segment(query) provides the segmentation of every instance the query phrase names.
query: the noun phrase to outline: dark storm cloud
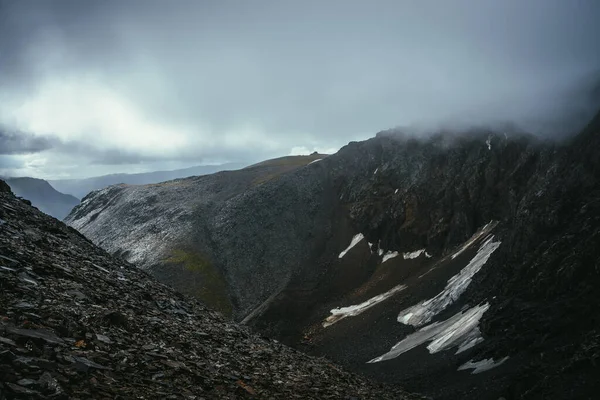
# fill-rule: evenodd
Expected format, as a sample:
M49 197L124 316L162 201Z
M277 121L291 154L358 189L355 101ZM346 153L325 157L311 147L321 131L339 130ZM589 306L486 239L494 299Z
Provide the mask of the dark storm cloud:
M232 161L288 153L293 147L336 148L352 140L365 138L383 129L399 125L480 124L508 120L544 133L567 131L589 113L588 82L599 81L600 55L598 48L600 4L597 0L550 0L354 1L58 1L0 1L0 123L38 134L57 133L62 143L85 142L90 161L109 164L147 163L164 158ZM50 150L66 153L69 146Z
M37 137L29 133L17 132L5 132L0 127L0 155L11 155L35 153L53 148L55 141L47 137Z

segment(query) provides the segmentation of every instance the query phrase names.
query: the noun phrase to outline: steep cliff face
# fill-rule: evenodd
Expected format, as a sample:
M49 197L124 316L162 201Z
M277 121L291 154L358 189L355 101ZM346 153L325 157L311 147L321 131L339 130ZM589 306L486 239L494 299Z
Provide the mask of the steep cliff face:
M599 327L592 310L600 304L593 288L599 280L598 253L600 217L598 186L598 116L584 132L568 143L558 145L523 134L476 130L458 135L438 134L418 140L391 130L364 142L349 144L334 155L273 177L257 169L171 182L159 187L113 187L89 195L66 220L96 243L135 262L169 284L199 293L213 303L232 310L234 318L306 351L327 356L355 370L441 398L548 398L585 397L594 392ZM218 293L202 293L206 284L217 280Z
M132 265L113 257L94 245L73 229L33 208L15 197L5 183L0 180L0 399L196 399L300 398L304 399L343 398L388 399L418 399L397 387L378 384L344 371L326 360L310 357L274 341L251 334L248 329L229 322L194 299L181 295Z

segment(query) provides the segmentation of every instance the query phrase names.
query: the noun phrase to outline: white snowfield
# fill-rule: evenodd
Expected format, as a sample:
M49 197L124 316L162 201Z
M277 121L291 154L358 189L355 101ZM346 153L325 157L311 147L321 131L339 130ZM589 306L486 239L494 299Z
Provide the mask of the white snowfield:
M411 259L415 259L424 254L428 258L433 257L424 250L426 249L421 249L413 252L406 252L402 254L404 260ZM393 251L388 251L384 253L384 251L380 249L379 251L379 255L383 255L382 263L386 263L385 262L400 255L400 253L396 251L392 252Z
M338 258L342 258L357 244L362 240L364 239L364 235L360 233L358 234L357 234L353 237L349 246L339 254Z
M424 248L419 250L415 250L417 251L403 253L403 257L405 260L408 259L413 259L417 258L422 254L426 253Z
M469 369L473 369L472 374L477 374L489 370L498 366L504 363L510 357L506 356L498 361L497 362L492 358L482 360L475 362L471 360L464 364L460 366L457 370L459 371Z
M449 279L444 290L434 297L401 311L398 316L398 321L404 324L417 327L429 322L436 315L445 309L462 295L471 282L473 277L487 261L493 252L500 246L500 242L493 242L494 235L490 235L480 248L475 256L466 267L461 270L458 274Z
M487 224L476 232L467 242L465 242L461 248L451 256L452 260L461 254L475 242L480 238L488 234L497 225L497 221L492 221Z
M384 263L390 259L392 259L398 256L400 254L397 252L391 252L389 251L383 255L382 263Z
M362 303L345 307L339 307L331 310L331 315L322 322L323 327L327 327L332 325L342 319L349 317L358 315L370 308L378 304L387 299L396 293L405 289L406 285L398 285L386 292L376 296Z
M481 317L489 307L487 303L456 314L447 320L430 324L409 335L391 348L388 352L367 362L374 363L392 359L426 342L432 342L426 347L431 354L454 347L459 347L457 353L465 350L482 340L478 325L479 321Z
M496 223L492 222L483 227L476 233L455 253L450 257L453 259L481 238L485 237L484 241L471 261L456 275L449 279L443 291L434 297L401 311L398 317L398 322L422 328L409 335L395 345L386 353L367 362L374 363L392 359L426 342L430 342L427 348L431 354L458 346L456 354L463 352L483 341L478 325L482 316L489 308L489 303L462 310L448 319L428 324L434 317L458 299L470 284L473 277L488 260L493 252L500 246L501 242L493 240L495 236L488 233L495 227ZM477 362L469 361L458 369L474 368L473 373L479 373L492 368L504 362L506 358L496 362L489 360L484 360Z

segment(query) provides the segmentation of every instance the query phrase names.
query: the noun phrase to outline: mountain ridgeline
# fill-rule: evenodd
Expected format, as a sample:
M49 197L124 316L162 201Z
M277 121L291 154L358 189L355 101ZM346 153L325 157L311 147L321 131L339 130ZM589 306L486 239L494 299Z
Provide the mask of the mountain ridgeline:
M108 186L121 183L128 184L147 184L156 183L179 178L213 173L225 170L233 170L241 168L246 165L238 163L228 163L230 164L210 165L201 165L182 169L166 171L157 171L142 173L127 173L113 174L81 179L64 179L50 180L50 184L62 192L71 194L81 198L88 194L90 191L101 189Z
M351 143L333 155L263 163L240 170L143 186L117 185L88 194L65 221L104 249L138 265L169 285L194 296L262 333L313 354L324 355L349 368L385 382L399 383L408 389L441 399L592 398L598 391L598 358L600 354L600 329L596 311L600 303L600 192L599 179L600 119L598 115L578 136L559 144L524 134L475 130L461 134L438 134L419 139L394 131L382 132L368 141Z
M58 191L47 181L40 179L25 177L19 178L4 178L15 194L32 202L32 204L44 212L56 218L61 220L69 214L73 207L79 204L79 199L71 195L62 193Z

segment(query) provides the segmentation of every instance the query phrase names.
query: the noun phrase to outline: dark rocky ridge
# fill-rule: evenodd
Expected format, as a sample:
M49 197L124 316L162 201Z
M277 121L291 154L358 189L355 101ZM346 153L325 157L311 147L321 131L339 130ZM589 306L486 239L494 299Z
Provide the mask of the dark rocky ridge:
M422 141L394 132L384 132L369 141L349 144L336 154L261 184L234 186L243 174L214 175L203 181L180 180L159 192L148 187L142 191L121 187L90 196L86 205L76 209L67 220L95 242L126 255L137 248L127 243L131 230L142 239L152 234L140 220L159 220L161 213L147 213L148 200L158 194L164 209L182 206L179 194L193 192L215 201L200 200L190 208L184 235L166 237L163 252L179 246L203 254L225 278L235 315L260 331L315 354L324 354L356 370L441 398L479 399L516 398L592 398L598 393L597 370L599 323L594 311L600 303L595 287L600 283L598 262L600 217L598 183L599 117L570 143L558 144L515 133L476 131L457 136L434 135ZM443 261L481 227L492 220L500 221L492 233L502 243L457 302L436 316L434 322L445 320L465 307L490 303L479 325L485 341L460 357L451 351L430 355L423 345L394 360L373 364L364 364L415 330L394 321L399 311L435 295L476 255L474 246L452 262ZM358 304L401 283L410 284L408 288L358 317L348 318L327 329L320 325L334 307ZM456 368L469 360L510 357L503 366L476 376ZM384 264L377 250L407 252L424 249L434 257L410 261L397 258ZM166 263L153 264L151 257L141 263L163 279L165 274L180 275ZM366 237L342 260L338 255L358 232ZM171 220L170 228L183 226L176 220ZM92 222L87 216L102 209ZM177 278L164 279L177 286ZM218 197L227 188L227 196ZM419 279L434 269L423 281Z
M154 398L159 399L315 398L348 399L352 398L399 399L416 398L395 387L376 384L342 370L324 359L312 358L271 340L255 336L244 328L227 321L219 314L161 284L136 267L112 257L71 228L31 207L14 196L6 183L0 180L0 399Z

